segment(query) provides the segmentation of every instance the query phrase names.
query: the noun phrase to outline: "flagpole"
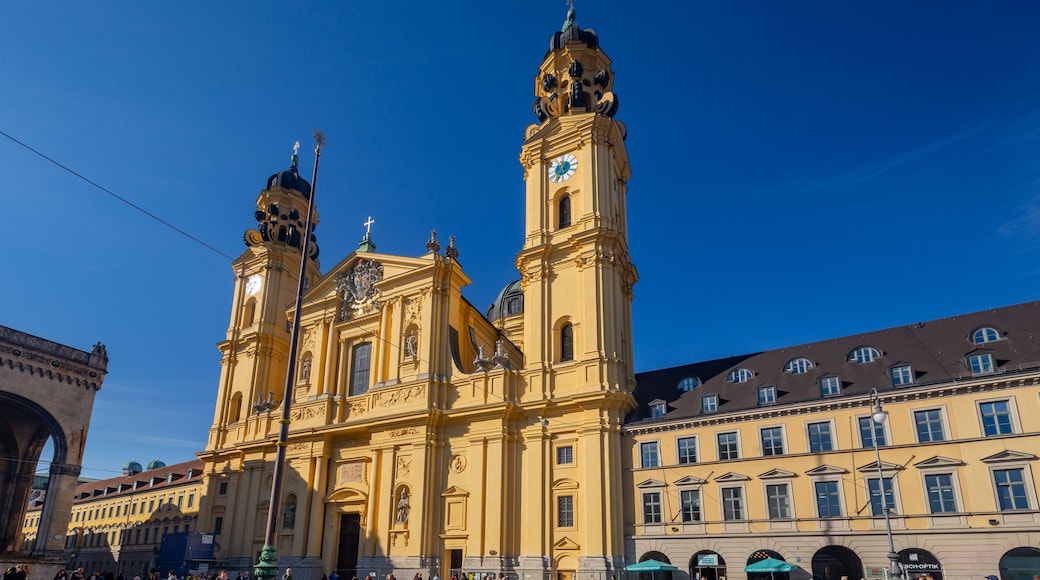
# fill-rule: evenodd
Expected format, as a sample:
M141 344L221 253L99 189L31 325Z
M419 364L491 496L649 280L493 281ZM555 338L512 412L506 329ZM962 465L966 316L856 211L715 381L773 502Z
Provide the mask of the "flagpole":
M278 509L281 503L282 484L284 479L286 447L287 443L293 380L295 373L302 310L303 294L306 287L307 262L310 247L317 183L317 175L321 152L326 142L324 134L316 128L313 133L316 142L315 155L303 242L301 250L301 263L290 342L288 365L282 403L282 412L280 418L272 487L269 502L266 526L265 542L254 569L254 575L262 580L274 580L278 575L276 532Z

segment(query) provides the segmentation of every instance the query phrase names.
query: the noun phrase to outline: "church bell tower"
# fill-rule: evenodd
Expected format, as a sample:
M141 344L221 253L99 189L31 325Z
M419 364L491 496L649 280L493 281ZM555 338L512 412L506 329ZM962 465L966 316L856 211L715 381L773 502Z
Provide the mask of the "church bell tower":
M614 118L619 106L609 59L601 49L595 31L578 28L572 6L560 31L554 34L534 81L536 123L527 128L520 156L526 180L526 223L524 244L516 259L523 295L522 341L524 356L523 377L526 387L521 404L539 419L523 430L524 474L540 473L545 487L524 484L522 488L524 513L542 513L543 520L522 535L519 563L522 569L535 571L542 554L550 554L549 564L557 578L576 578L579 570L606 577L623 569L624 541L623 516L620 503L622 465L621 428L625 415L635 406L631 312L632 290L639 276L630 259L627 242L626 197L630 171L625 145L626 127Z
M520 157L526 175L526 228L524 245L516 260L524 288L525 312L523 341L529 375L546 395L557 396L569 388L554 382L557 368L576 365L585 367L578 390L631 390L634 386L631 317L632 288L639 277L629 255L627 242L626 197L630 171L625 145L626 127L614 118L619 106L609 59L600 48L598 36L590 29L582 30L575 24L575 12L572 7L561 31L555 34L534 82L535 96L533 110L540 123L528 127Z
M289 169L271 175L257 199L254 215L258 226L245 232L244 239L247 249L231 264L236 278L230 323L225 340L218 344L222 354L221 381L207 451L218 450L226 444L240 442L251 430L243 428L250 416L265 417L280 406L288 362L290 335L286 311L296 298L304 236L309 235L311 240L307 265L308 284L319 280L318 248L314 231L318 223L317 210L312 217L310 233L305 231L311 185L298 174L297 142Z

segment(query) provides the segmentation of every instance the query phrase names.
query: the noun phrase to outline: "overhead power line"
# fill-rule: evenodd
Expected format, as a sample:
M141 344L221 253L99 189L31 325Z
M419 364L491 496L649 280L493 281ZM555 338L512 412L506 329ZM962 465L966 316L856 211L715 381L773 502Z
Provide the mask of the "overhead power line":
M150 212L72 169L40 151L17 139L4 131L0 131L0 134L22 147L100 190L167 227L198 244L223 257L231 262L234 258L156 215Z

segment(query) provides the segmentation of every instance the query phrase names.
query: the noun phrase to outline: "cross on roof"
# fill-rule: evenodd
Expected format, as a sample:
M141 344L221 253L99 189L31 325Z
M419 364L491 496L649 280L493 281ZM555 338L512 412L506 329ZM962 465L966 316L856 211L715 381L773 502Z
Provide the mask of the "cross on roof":
M371 225L376 222L369 216L367 221L362 224L366 226L366 235L370 234L370 231Z

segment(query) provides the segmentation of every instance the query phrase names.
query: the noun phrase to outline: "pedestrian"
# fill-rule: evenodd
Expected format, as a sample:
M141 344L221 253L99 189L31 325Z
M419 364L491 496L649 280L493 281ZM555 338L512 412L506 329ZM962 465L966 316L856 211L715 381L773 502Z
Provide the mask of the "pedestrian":
M328 580L339 580L338 574L337 574L335 570L333 570L329 573ZM356 577L354 577L354 580L356 580Z
M66 570L64 569L60 569L55 575L53 580L66 580L67 576Z
M293 580L292 570L291 568L287 568L285 573L282 577L282 580Z

